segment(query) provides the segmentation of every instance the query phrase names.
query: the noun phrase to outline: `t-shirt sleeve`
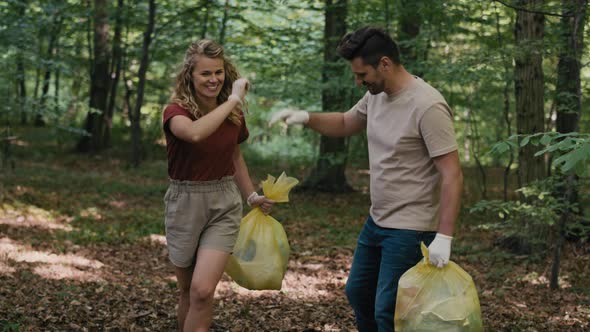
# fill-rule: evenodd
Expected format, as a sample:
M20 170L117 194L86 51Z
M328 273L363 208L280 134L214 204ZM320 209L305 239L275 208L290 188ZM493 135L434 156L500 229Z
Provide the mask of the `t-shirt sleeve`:
M165 109L163 113L163 120L162 118L164 131L168 132L169 130L169 120L175 116L179 115L184 116L185 116L192 119L190 112L189 112L183 108L176 104L169 104Z
M451 111L448 106L442 103L436 103L429 108L423 115L419 124L420 131L429 153L429 156L432 158L449 153L458 149L452 119Z
M360 118L365 121L367 120L368 101L370 93L368 92L347 112L353 112Z
M249 136L249 131L247 127L245 117L243 113L241 111L240 114L240 118L241 122L240 129L238 136L238 140L237 143L240 144L244 142Z

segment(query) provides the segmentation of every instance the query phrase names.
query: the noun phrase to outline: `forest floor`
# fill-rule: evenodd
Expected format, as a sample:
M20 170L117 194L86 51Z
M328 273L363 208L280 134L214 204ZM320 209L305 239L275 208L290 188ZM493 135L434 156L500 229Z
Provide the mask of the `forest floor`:
M162 219L163 204L162 198L166 189L166 163L162 160L147 161L138 170L127 167L120 157L106 154L97 157L63 154L49 157L28 151L15 158L15 169L5 168L0 171L0 331L174 331L176 327L176 280L167 257ZM238 286L225 275L216 292L213 331L354 331L354 316L343 294L357 235L366 217L369 205L367 171L351 169L346 173L356 192L343 194L316 194L292 192L290 203L277 205L271 214L284 225L291 245L290 261L281 291L249 291ZM539 259L528 255L517 255L494 245L495 232L477 227L479 222L464 209L453 248L452 259L471 275L477 287L485 331L587 331L590 327L590 250L587 245L567 244L562 257L559 290L551 291L548 286L552 250ZM307 170L279 163L265 167L252 163L249 168L257 184L270 170L276 177L284 169L290 168L291 174L301 179Z

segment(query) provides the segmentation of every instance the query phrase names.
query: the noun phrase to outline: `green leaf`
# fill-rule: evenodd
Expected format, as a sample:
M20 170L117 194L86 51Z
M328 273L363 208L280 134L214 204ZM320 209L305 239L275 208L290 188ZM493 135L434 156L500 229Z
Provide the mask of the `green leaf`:
M541 144L545 145L549 144L552 140L552 137L550 135L546 134L544 135L543 135L540 141Z

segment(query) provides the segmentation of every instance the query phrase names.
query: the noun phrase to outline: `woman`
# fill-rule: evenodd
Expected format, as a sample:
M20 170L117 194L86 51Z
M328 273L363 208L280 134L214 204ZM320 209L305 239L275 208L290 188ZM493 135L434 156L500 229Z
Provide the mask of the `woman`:
M214 292L236 240L242 215L242 196L250 206L258 206L267 214L274 202L256 193L238 144L246 140L249 135L241 108L250 83L244 78L240 78L236 68L224 55L223 47L210 40L204 39L191 44L186 52L183 65L177 76L171 103L164 111L163 122L167 145L168 173L171 180L164 199L166 207L165 218L167 243L170 259L174 266L180 292L178 310L178 321L180 330L185 332L208 331L212 318Z

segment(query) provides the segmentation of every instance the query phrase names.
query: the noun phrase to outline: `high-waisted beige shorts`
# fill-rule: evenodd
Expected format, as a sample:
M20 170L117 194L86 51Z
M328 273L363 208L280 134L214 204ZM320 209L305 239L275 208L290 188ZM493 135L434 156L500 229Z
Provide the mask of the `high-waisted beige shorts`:
M171 180L169 187L164 197L165 207L165 221L166 237L170 260L176 267L188 267L195 263L197 248L209 248L231 253L238 235L240 221L242 217L242 200L238 189L232 177L225 177L220 180L196 182Z

